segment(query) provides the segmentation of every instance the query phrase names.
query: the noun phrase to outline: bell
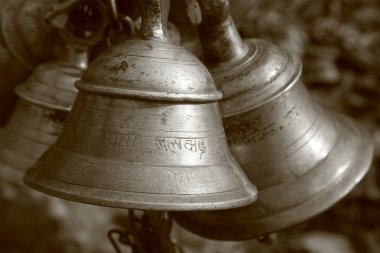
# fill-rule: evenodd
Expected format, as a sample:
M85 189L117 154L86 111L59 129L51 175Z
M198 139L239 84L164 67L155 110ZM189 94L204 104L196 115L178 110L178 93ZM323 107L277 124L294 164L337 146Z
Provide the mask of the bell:
M323 108L313 101L300 80L301 64L298 58L267 42L253 39L242 42L229 13L229 5L227 0L200 0L203 19L199 29L205 59L216 83L224 93L224 100L219 102L227 137L231 151L250 179L258 188L259 199L254 203L245 207L230 210L210 212L172 212L174 219L185 228L201 236L217 240L243 240L256 237L283 229L315 216L331 206L347 194L362 178L368 170L371 163L373 152L373 144L368 133L353 120Z
M23 175L26 170L34 164L37 160L57 139L62 130L65 121L77 94L77 90L73 83L80 78L87 63L86 53L82 51L77 52L75 48L70 49L65 58L48 62L40 65L28 79L23 83L18 85L15 90L18 100L15 108L0 138L0 178L6 181L16 183L22 183Z
M39 0L35 1L21 0L15 0L13 1L3 1L1 7L1 35L4 43L13 56L21 63L28 68L32 70L42 62L53 59L57 56L56 53L60 46L51 38L54 38L43 22L44 22L43 16L53 4L53 1L48 2Z
M79 92L62 134L58 140L26 174L25 179L26 184L42 192L70 200L92 204L125 208L159 210L198 210L223 209L241 206L253 202L256 198L256 188L251 185L229 151L217 102L223 96L216 89L210 74L197 58L186 51L181 47L170 44L166 34L166 26L169 1L156 0L140 1L142 13L142 27L137 38L126 41L110 48L92 62L80 81L76 82Z
M102 0L67 0L63 1L53 0L37 0L33 1L25 0L14 0L12 1L0 1L0 36L1 40L0 51L0 74L1 78L0 89L0 126L4 126L16 102L16 97L13 92L16 85L27 78L38 65L44 62L58 58L61 51L64 47L66 39L61 35L62 27L65 22L65 29L62 31L72 40L83 44L84 36L86 40L92 39L94 41L99 39L95 37L102 35L102 32L107 29L108 12ZM91 21L92 28L87 25L91 19L96 19L96 23ZM86 31L81 34L80 29ZM80 22L76 21L80 18Z

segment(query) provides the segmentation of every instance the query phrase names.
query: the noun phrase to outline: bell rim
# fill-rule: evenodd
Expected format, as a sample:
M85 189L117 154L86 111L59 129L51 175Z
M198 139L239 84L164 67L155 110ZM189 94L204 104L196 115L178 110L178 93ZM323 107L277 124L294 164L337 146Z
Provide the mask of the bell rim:
M66 112L70 112L72 107L72 105L66 105L68 106L55 104L49 102L45 102L38 99L35 99L30 96L24 96L26 95L21 93L23 92L20 90L24 90L26 88L24 86L20 85L15 88L15 92L19 98L23 100L31 103L35 105L43 107L48 109L62 111Z
M60 83L53 85L48 85L37 76L36 72L43 71L40 69L46 69L51 68L50 64L59 64L63 68L59 61L53 60L40 65L29 78L15 87L14 91L18 97L24 100L43 107L48 109L64 111L69 112L71 109L76 96L77 96L78 92L74 85L74 81L79 79L81 70L77 68L70 66L65 66L65 74L67 78L72 80L72 85L65 85L68 81L63 82L65 83ZM35 87L29 85L29 82L38 82L40 85L49 87L48 89L44 88L44 93L40 94L39 93L40 97L36 96L35 92L33 90ZM49 97L45 93L50 93L54 89L61 94L60 95L64 94L64 99L54 99L53 97Z
M113 87L105 87L97 85L93 83L86 83L82 80L75 81L75 86L78 90L87 92L92 93L106 95L110 96L125 97L132 97L145 99L156 100L170 101L177 102L202 102L206 103L211 102L215 102L221 100L223 97L223 93L217 90L209 92L203 94L187 93L189 94L170 92L151 91L141 90L129 89Z
M90 189L93 194L95 188L70 184L41 175L37 175L36 179L29 169L24 176L24 183L34 189L49 195L72 201L88 204L117 208L144 210L169 211L175 211L216 210L229 209L247 205L254 202L257 198L257 190L253 185L249 184L245 185L238 190L212 194L194 195L190 194L186 195L181 195L169 194L165 195L169 201L162 202L162 195L154 193L147 193L125 192L110 190L99 189L95 191L96 197L83 194L79 196L74 192L82 192L79 190ZM75 189L72 193L53 190L49 185L55 188L66 189ZM115 192L119 192L118 198L111 200L109 198L111 191L114 196ZM146 203L142 203L141 199L149 199ZM44 185L37 182L40 180L44 180ZM103 196L103 200L99 199ZM226 197L230 200L226 201ZM215 200L217 196L218 201ZM180 200L184 201L182 204Z
M215 240L240 241L256 238L266 234L273 233L303 222L320 214L330 208L349 193L364 177L371 167L374 149L374 145L366 145L373 142L369 133L361 130L362 137L357 149L362 151L358 153L349 165L346 173L337 181L332 184L313 198L308 201L296 206L290 209L286 209L268 216L264 216L256 221L248 223L246 228L240 224L216 226L212 229L205 227L198 229L190 215L173 213L170 214L179 225L196 234L205 238ZM243 236L238 236L234 237L234 234L229 233L223 234L216 234L222 231L229 231L229 229L243 231ZM260 232L257 231L257 227L268 227L265 229L260 229ZM273 227L273 220L277 220L276 225ZM205 223L199 223L201 227ZM210 230L215 232L209 234ZM258 193L260 197L260 189ZM326 199L326 195L330 197ZM205 230L208 232L201 232Z

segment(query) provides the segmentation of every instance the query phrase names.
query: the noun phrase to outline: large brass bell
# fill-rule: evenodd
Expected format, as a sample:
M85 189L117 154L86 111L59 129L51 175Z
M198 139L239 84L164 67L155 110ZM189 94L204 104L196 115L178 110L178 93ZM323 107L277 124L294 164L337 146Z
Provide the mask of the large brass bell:
M305 220L325 210L347 194L362 178L369 168L373 153L373 146L369 134L353 120L322 108L312 100L300 80L301 66L300 60L268 42L253 39L242 42L231 19L227 0L200 0L203 17L200 33L205 59L216 83L224 91L224 100L219 103L229 144L232 152L251 180L259 189L259 199L249 206L231 210L210 212L180 212L172 214L176 221L188 230L208 238L220 240L242 240L256 237L285 228Z
M92 62L80 81L76 83L79 93L60 138L26 174L25 181L28 185L45 193L75 201L106 206L140 209L169 210L205 210L238 207L256 200L256 189L249 182L229 151L224 132L217 102L223 96L215 88L214 82L209 73L199 60L181 47L172 45L167 38L166 33L167 6L169 1L151 0L141 1L142 19L142 27L137 38L129 40L110 48Z
M0 178L10 182L22 182L24 172L35 163L40 156L56 141L63 128L64 123L77 94L77 90L73 83L80 78L84 69L87 65L87 53L74 48L70 48L64 57L58 60L50 61L40 65L28 79L23 83L18 85L15 90L19 98L16 107L3 132L0 138Z

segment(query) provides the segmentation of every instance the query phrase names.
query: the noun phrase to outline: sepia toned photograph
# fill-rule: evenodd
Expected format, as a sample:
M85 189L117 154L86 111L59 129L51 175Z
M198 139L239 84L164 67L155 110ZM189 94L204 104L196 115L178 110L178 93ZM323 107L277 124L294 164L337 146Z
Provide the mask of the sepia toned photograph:
M0 0L0 253L380 253L380 43L380 2L374 0L86 0Z

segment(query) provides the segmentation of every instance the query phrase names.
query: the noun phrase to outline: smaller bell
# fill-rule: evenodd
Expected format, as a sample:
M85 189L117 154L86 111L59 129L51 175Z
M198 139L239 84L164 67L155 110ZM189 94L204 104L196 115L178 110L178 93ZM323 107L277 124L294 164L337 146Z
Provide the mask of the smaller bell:
M229 0L200 0L203 18L200 27L200 35L205 59L217 85L224 93L224 98L220 103L224 126L231 151L250 179L258 188L259 199L254 203L244 207L228 210L209 212L180 212L172 214L176 221L188 230L208 238L220 240L245 240L280 230L301 222L324 211L342 198L363 178L370 166L373 154L373 145L369 133L353 120L325 109L313 101L300 80L301 66L300 60L282 49L265 41L252 39L243 42L240 37L229 13Z
M42 62L44 62L56 58L59 50L59 44L54 40L55 36L53 36L45 25L43 16L47 10L48 3L41 1L15 0L11 1L3 1L1 8L1 13L0 17L1 21L1 35L5 45L13 56L26 67L32 70Z
M0 74L1 78L0 93L0 126L4 126L16 103L16 97L14 93L15 86L26 79L33 71L40 64L60 57L60 54L66 43L68 36L72 43L87 44L89 40L95 42L101 39L108 23L108 10L105 6L102 0L80 0L52 1L38 0L34 1L24 0L13 0L11 1L0 1L0 37L2 42L0 46ZM97 22L92 22L94 18Z
M75 48L70 47L64 58L41 64L25 82L18 85L15 90L18 97L18 101L14 110L0 138L0 178L10 182L22 183L23 175L26 170L33 165L38 158L56 141L62 130L67 117L77 93L74 82L80 78L84 69L87 64L87 53L80 49L79 51Z
M100 38L94 38L105 32L109 17L108 11L102 0L79 0L52 1L38 0L34 1L24 0L13 0L11 1L3 1L0 10L0 36L6 47L15 59L31 70L35 69L38 65L44 62L55 59L61 55L59 55L65 40L67 39L63 39L62 32L78 42L88 41L90 36L92 41L99 41ZM61 26L66 26L63 30Z
M59 41L59 50L53 45L54 51L58 50L56 60L52 60L39 65L25 82L18 85L15 90L18 97L18 101L0 139L0 177L11 182L22 182L23 174L57 139L61 132L65 121L77 94L74 82L80 78L87 67L88 57L87 49L101 40L106 28L107 20L106 7L99 1L84 0L80 1L70 1L63 3L50 3L51 10L58 12L66 17L64 24L60 23L59 29L56 29L54 39ZM4 25L10 29L15 28L13 23L8 19L20 21L21 30L14 29L21 37L19 43L11 51L15 50L15 53L28 51L28 46L35 43L37 52L42 48L50 47L46 44L48 34L44 27L35 28L41 21L35 12L45 15L47 13L46 6L42 6L40 1L33 2L22 0L17 0L20 10L13 3L7 2L4 8L13 12L1 17L5 19ZM43 59L31 57L36 51L30 51L27 55L20 56L20 59L34 59L36 64ZM22 36L29 36L28 29L34 30L29 40L24 41ZM29 12L34 14L19 20L15 18ZM95 27L91 22L94 15L98 19ZM71 7L62 14L59 9ZM8 39L17 39L15 34L11 34ZM52 56L48 48L48 59ZM81 22L76 21L80 18ZM25 22L25 26L21 26Z
M26 174L25 181L28 185L42 192L70 200L92 204L124 208L162 210L211 210L237 207L253 202L256 198L256 188L251 185L229 151L217 102L223 95L216 89L212 77L199 60L181 47L171 44L166 34L167 13L170 1L158 0L141 0L142 26L137 38L131 39L110 48L92 62L80 81L76 83L79 93L64 129L58 140Z

